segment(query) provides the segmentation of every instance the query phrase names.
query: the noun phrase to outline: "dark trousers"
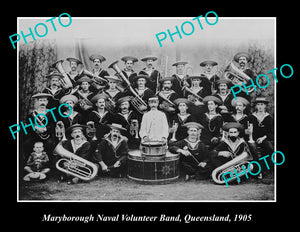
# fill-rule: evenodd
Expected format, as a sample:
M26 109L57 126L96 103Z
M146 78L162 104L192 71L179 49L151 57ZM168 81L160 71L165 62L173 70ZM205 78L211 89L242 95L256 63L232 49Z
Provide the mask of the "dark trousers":
M213 169L214 168L210 165L212 164L207 163L205 167L204 168L197 165L189 162L183 162L185 161L181 162L181 167L184 173L190 175L195 175L195 179L207 179L209 178L211 173Z

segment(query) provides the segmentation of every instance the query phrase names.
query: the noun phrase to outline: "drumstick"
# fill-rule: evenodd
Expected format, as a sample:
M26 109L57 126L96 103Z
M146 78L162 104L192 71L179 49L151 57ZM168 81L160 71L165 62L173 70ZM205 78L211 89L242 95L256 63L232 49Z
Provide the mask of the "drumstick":
M197 164L201 164L200 163L190 152L190 154L192 157L197 163Z

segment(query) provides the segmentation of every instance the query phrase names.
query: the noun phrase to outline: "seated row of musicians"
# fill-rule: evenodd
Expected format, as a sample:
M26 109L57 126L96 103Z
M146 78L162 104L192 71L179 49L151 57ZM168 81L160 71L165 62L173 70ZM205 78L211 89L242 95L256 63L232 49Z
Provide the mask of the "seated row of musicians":
M149 99L150 111L144 114L141 124L139 134L143 141L152 140L159 140L158 135L163 140L167 141L175 130L177 135L176 141L180 141L188 135L188 130L183 125L197 120L187 113L187 110L190 103L187 99L179 98L174 101L178 107L179 113L174 116L174 122L179 121L169 130L167 118L165 114L157 109L159 103L158 99L154 97ZM200 138L207 148L211 151L220 144L220 130L223 124L222 114L216 113L217 107L221 104L220 100L213 96L208 96L203 101L208 110L200 120L203 128ZM269 150L273 149L270 140L272 135L271 130L272 128L269 114L265 112L266 100L260 98L255 101L258 110L250 116L248 122L252 117L252 123L254 123L254 137L257 143L262 145ZM69 115L70 111L79 100L73 95L66 95L59 101L62 103L68 103L71 109L67 107L64 114L70 116L61 119L68 129L73 125L80 122L80 114L73 110L72 109L72 114ZM243 112L244 108L249 104L246 99L238 98L238 100L234 100L232 104L236 107L236 114L232 116L233 121L239 121L244 124L248 123ZM107 117L107 121L103 121L100 124L98 120L94 121L99 123L96 127L96 133L102 133L101 138L96 144L105 140L105 135L110 131L108 126L110 118L111 117ZM99 109L103 109L102 119L109 113L104 110L105 106L105 95L101 94L97 94L92 101L96 104ZM130 97L124 97L120 99L119 106L123 105L121 111L125 109L129 117L131 112L128 112L130 103ZM130 133L131 125L127 123L123 131L124 137L128 139L128 143L130 143L130 136L133 133ZM100 165L102 170L106 170L105 165ZM120 118L114 122L121 122ZM241 131L241 135L243 135L245 131ZM39 99L43 99L41 94ZM91 114L96 113L94 110ZM46 104L46 100L42 106ZM93 120L91 115L90 120ZM263 125L263 120L265 121Z

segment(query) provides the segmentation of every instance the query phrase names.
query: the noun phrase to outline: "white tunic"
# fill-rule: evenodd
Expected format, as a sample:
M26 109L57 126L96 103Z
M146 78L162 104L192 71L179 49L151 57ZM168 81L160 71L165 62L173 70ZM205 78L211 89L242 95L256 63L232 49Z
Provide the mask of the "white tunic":
M161 141L163 137L167 139L169 134L169 128L167 119L165 113L156 109L154 109L149 111L144 114L142 119L141 126L139 134L141 138L145 137L146 136L148 137L150 141Z

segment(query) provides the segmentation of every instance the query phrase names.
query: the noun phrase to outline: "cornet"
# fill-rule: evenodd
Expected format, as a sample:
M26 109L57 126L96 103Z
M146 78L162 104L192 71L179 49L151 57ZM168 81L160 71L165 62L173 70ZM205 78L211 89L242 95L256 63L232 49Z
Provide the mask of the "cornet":
M253 124L248 121L248 126L249 134L249 138L248 143L255 143L255 141L253 139Z
M67 140L65 134L65 129L64 125L62 121L58 121L56 124L55 131L55 133L56 137L60 140L58 141L63 141Z
M130 133L133 137L134 134L136 139L140 138L139 137L138 134L139 130L139 126L138 121L137 119L133 119L132 121L131 119L130 132Z
M170 142L174 142L177 141L176 137L176 133L178 129L178 122L177 124L174 120L173 123L172 128L175 127L175 128L172 134L172 139L171 137Z

